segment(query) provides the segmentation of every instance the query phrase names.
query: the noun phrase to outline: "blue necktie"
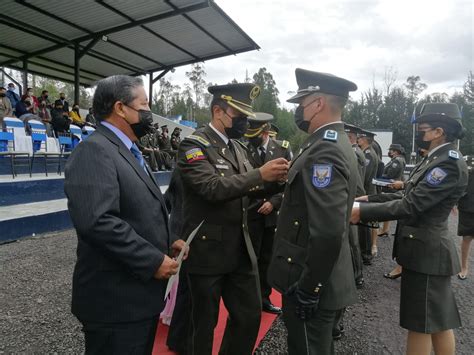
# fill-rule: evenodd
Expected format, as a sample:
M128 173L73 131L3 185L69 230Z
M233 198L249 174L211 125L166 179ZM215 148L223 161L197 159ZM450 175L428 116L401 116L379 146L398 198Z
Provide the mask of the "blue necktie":
M146 168L145 167L145 162L143 157L140 151L136 145L135 143L131 146L130 150L135 157L138 161L141 167L147 172Z

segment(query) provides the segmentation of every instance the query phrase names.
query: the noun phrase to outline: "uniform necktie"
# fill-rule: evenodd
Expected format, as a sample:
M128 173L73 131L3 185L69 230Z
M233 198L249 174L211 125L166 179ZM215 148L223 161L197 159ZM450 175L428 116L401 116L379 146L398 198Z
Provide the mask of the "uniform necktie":
M231 140L229 140L228 143L229 150L234 158L235 160L236 158L235 149Z
M142 168L147 172L145 166L145 162L143 157L140 151L135 143L131 146L130 150L137 160Z
M264 160L265 162L266 151L265 153L265 148L262 146L259 147L260 153L260 158L263 164Z

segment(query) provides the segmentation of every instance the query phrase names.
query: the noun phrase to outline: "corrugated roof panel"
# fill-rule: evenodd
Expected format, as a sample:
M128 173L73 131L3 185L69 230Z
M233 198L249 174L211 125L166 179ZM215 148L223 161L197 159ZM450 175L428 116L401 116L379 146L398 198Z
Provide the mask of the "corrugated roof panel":
M18 3L13 0L2 0L1 5L2 5L1 10L2 14L7 15L23 22L28 23L35 27L39 28L51 33L61 35L67 32L68 38L72 38L83 35L85 33L68 25L58 21L33 9L26 4L25 6ZM36 0L30 3L36 6L43 2L47 3L46 10L51 11L52 7L51 1L46 1ZM52 11L53 15L54 11Z
M81 68L95 72L101 73L105 76L109 76L117 74L121 74L130 73L127 69L105 62L89 56L85 55L81 61Z
M134 28L129 30L123 31L110 36L110 38L117 42L130 48L132 47L139 52L163 64L167 65L171 62L190 60L193 58L157 37L151 33L140 28ZM157 63L152 63L153 67L157 67ZM149 44L153 42L153 46Z
M72 49L67 48L63 48L58 50L41 55L43 56L43 57L58 61L69 65L72 66L74 65L74 53Z
M212 8L208 8L189 13L189 16L199 24L205 28L217 38L231 48L235 50L251 46L252 44L241 34L223 17L215 10Z
M128 51L104 41L99 41L93 48L93 50L98 52L103 53L123 61L134 65L138 67L145 67L151 65L157 65L157 64Z
M34 35L19 31L9 26L0 23L0 43L20 50L29 52L43 48L47 46L53 45L54 43L40 38Z
M35 0L34 4L39 7L45 10L50 11L67 22L71 22L94 32L117 26L128 22L127 20L109 10L92 0L72 1L56 1L52 3L50 0ZM67 32L62 35L67 36ZM68 37L70 39L74 39L74 37Z
M127 1L105 0L104 2L129 16L136 20L144 18L161 13L170 11L172 9L163 1L155 1L143 0ZM186 1L187 3L191 2L197 2L195 1Z
M152 24L152 26L148 26L169 40L199 57L223 51L225 51L225 48L211 38L183 16L179 16L160 21Z

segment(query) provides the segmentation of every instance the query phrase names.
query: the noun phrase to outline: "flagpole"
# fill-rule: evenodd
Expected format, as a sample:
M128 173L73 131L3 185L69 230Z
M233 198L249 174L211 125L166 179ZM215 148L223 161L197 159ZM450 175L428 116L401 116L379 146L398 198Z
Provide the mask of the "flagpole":
M414 108L411 119L412 127L412 152L411 156L412 158L416 158L415 149L415 129L416 111L416 104L415 102Z

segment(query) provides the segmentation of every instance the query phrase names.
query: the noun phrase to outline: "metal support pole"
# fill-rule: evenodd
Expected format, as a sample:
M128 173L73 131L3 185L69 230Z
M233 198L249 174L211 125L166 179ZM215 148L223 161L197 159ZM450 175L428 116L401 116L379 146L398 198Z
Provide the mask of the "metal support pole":
M153 72L150 72L149 75L149 103L150 109L152 108L153 90L153 83L154 85L153 78Z
M29 60L25 59L23 61L23 90L25 95L28 87L28 61ZM23 94L23 92L21 92L21 87L20 90L20 96L24 95Z
M79 104L80 94L80 48L78 43L76 43L74 47L74 99L74 103L72 104Z

